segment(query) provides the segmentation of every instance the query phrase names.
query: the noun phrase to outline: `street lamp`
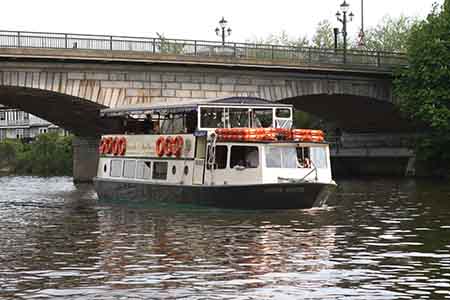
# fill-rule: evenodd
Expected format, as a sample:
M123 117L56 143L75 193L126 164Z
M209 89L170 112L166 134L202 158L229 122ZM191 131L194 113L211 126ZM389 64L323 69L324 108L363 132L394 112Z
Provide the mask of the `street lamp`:
M228 22L222 17L223 18L219 21L220 29L218 26L215 30L217 36L221 35L222 39L222 45L225 45L225 35L230 36L232 31L230 27L226 28Z
M354 16L353 12L349 12L349 7L350 5L344 0L342 4L340 6L341 11L338 11L336 14L337 20L342 23L343 46L344 54L344 63L346 62L347 42L347 23L352 21Z

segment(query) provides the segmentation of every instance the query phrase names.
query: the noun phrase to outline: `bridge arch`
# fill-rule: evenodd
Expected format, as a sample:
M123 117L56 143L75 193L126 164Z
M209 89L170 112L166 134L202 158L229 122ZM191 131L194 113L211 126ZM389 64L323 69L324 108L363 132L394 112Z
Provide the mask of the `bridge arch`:
M120 121L101 119L99 117L99 110L106 106L84 99L70 95L42 89L16 86L0 86L0 104L13 108L16 108L37 116L70 131L77 135L85 137L95 137L104 133L120 131Z
M350 132L408 132L413 128L411 123L404 118L398 108L393 103L365 96L345 94L314 94L312 95L305 95L282 99L280 102L293 104L296 109L312 114L326 121L332 122L344 130Z

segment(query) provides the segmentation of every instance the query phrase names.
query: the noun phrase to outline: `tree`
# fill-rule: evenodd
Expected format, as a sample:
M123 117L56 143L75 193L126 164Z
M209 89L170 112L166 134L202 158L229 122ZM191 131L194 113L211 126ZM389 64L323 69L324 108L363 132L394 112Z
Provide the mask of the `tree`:
M264 44L277 45L284 46L307 47L309 46L309 41L307 37L303 36L296 37L296 38L288 35L288 33L284 30L283 30L279 33L275 34L271 34L265 38L257 38L252 40L248 40L247 43Z
M407 44L407 54L409 61L409 67L399 71L395 80L395 93L402 109L411 119L416 120L428 126L430 130L428 135L418 143L418 156L428 162L431 167L442 168L448 175L450 168L450 62L450 0L446 0L440 9L436 6L425 20L413 26Z
M319 22L315 33L312 39L312 44L314 47L323 48L334 48L334 36L333 27L329 20L324 20L320 22Z
M389 16L385 16L380 24L373 28L369 28L365 33L365 46L366 50L395 52L406 52L408 39L411 32L411 28L418 23L418 19L402 16L398 18L393 18Z

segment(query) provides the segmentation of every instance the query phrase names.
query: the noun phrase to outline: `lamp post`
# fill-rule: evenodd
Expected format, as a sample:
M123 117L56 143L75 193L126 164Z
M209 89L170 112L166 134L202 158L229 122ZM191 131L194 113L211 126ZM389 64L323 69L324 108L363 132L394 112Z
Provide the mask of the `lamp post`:
M354 16L354 15L351 11L349 14L349 4L344 0L342 4L340 6L340 10L342 10L336 13L337 20L342 23L343 46L344 56L344 63L346 63L347 42L347 23L352 21Z
M227 28L227 24L228 22L222 17L223 18L219 21L220 29L218 26L215 30L217 36L221 35L222 40L222 44L224 47L225 43L225 37L231 35L231 28Z

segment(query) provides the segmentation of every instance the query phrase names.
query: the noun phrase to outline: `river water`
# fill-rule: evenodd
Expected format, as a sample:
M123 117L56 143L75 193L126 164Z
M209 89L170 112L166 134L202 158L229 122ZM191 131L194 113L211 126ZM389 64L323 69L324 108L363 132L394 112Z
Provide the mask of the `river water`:
M0 177L0 299L450 299L450 187L448 183L392 179L342 180L334 197L325 208L309 210L234 210L188 205L136 203L132 205L99 202L91 185L74 186L71 178Z

